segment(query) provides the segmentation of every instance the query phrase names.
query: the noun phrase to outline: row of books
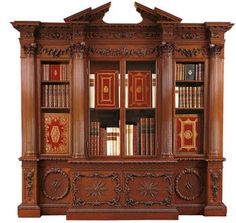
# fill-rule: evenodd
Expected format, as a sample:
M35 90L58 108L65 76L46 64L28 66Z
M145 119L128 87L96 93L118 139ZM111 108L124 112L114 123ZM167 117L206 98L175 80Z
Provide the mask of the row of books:
M195 87L188 87L184 86L186 87L175 87L175 107L178 108L199 108L204 107L204 90L203 86Z
M137 124L127 124L126 127L126 155L130 156L137 155L146 156L155 155L155 119L153 118L146 118L142 117Z
M69 85L67 84L46 84L42 85L42 107L69 107Z
M125 104L126 108L133 107L151 107L155 108L156 106L157 76L149 71L131 71L125 75ZM116 71L110 72L102 71L95 74L89 74L89 93L90 97L89 102L90 108L107 107L120 107L120 93L121 85L120 74Z
M204 64L202 63L177 63L176 66L176 80L202 80L204 79L203 74L204 76Z
M119 127L101 127L101 126L100 122L93 121L95 122L90 122L90 148L89 155L92 156L115 156L120 155L120 131Z
M41 75L42 73L41 77L42 81L64 81L68 80L68 64L42 64L41 69L42 67Z

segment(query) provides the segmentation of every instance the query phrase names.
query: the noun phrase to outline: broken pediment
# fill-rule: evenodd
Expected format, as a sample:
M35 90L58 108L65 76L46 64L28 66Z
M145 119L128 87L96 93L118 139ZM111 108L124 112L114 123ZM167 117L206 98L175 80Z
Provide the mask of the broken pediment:
M180 23L182 19L175 16L169 13L157 8L152 9L143 5L139 3L135 2L134 6L135 5L136 9L140 14L143 20L141 23L151 23L153 24L165 22L166 23ZM94 9L90 7L84 10L70 16L63 20L67 23L80 23L103 22L103 18L106 12L108 12L111 5L111 2L105 4Z
M90 7L84 10L70 16L64 19L65 22L68 23L83 23L97 21L104 21L102 20L106 12L109 11L109 10L111 3L110 1L109 3L107 3L94 9L93 9Z
M156 8L152 9L143 5L139 3L135 2L135 5L136 9L140 14L143 19L143 22L149 22L147 21L154 23L163 23L161 22L170 23L180 23L182 19L175 16L158 8Z

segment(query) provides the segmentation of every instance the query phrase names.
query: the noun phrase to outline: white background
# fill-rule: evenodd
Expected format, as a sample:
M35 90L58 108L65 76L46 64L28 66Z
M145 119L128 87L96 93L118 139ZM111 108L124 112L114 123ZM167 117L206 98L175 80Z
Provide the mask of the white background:
M110 0L40 0L36 1L30 0L0 0L0 94L0 171L0 222L6 221L11 223L18 222L66 222L65 216L42 217L39 219L19 219L17 216L17 206L21 201L21 165L18 159L21 154L21 133L20 80L20 46L18 41L19 33L11 26L10 22L16 20L32 20L46 22L63 22L63 18L71 15L91 6L93 8L101 5ZM227 217L180 216L179 223L189 222L216 223L220 223L224 222L229 223L236 222L236 206L233 201L236 201L236 182L235 178L236 160L236 148L234 142L236 138L236 71L236 47L235 43L236 39L236 27L234 27L226 34L225 55L225 72L224 117L224 156L228 159L224 164L224 180L223 199L228 208L228 212ZM234 0L215 1L199 0L195 1L183 0L139 0L138 2L152 8L156 7L182 18L184 22L202 23L206 21L228 21L234 23L236 19ZM112 0L112 4L110 10L104 17L105 21L110 22L137 22L141 20L139 14L135 11L134 0Z

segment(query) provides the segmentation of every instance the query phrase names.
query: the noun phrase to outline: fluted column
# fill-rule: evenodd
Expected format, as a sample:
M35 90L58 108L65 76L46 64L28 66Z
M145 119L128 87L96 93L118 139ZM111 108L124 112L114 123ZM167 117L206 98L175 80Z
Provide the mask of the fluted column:
M223 58L221 55L222 46L211 44L210 47L209 81L209 96L208 100L209 112L208 121L209 119L209 130L208 135L209 139L208 156L210 158L222 158L223 138L223 82Z
M22 157L26 158L27 157L33 157L37 155L36 134L36 96L36 92L35 85L36 87L35 59L34 57L36 49L36 43L32 43L23 46L24 55L21 59L21 87L22 95L21 93L22 99Z
M174 45L169 43L163 42L162 42L159 48L160 49L161 63L161 84L160 99L161 103L160 107L161 117L160 129L161 129L160 149L159 154L160 158L168 159L172 159L173 157L173 101L173 57Z
M84 42L79 44L73 44L72 46L73 58L73 63L72 86L72 132L73 158L81 158L85 157L86 140L85 139L85 110L86 112L85 103L85 84L84 61L84 56L85 46Z

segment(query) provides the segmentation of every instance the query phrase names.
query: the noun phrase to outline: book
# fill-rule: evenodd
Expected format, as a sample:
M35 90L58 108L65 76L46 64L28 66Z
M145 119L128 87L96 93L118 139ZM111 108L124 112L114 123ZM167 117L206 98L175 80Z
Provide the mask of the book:
M69 154L70 148L70 115L65 113L43 113L42 116L42 153L45 154Z
M51 66L51 70L50 75L51 73L50 77L52 77L49 79L54 80L60 80L61 78L61 68L60 64L52 64Z
M186 64L185 67L185 71L184 69L185 75L185 80L195 80L195 64Z
M156 74L152 74L152 108L155 108L156 106L156 99L157 85L157 75Z
M191 81L195 80L200 81L204 80L204 63L200 62L198 63L176 63L176 67L175 76L176 81L188 80Z
M90 74L89 77L89 106L90 108L94 108L95 106L95 74Z
M176 88L175 86L175 107L178 108L203 108L204 106L204 86L193 87L191 86L181 87L177 86Z
M42 97L41 101L42 107L51 108L69 108L70 104L70 89L68 84L43 84L41 90Z
M42 81L64 81L68 80L68 64L66 63L61 63L59 64L42 64L41 67L41 77Z
M176 120L176 132L175 136L176 140L176 152L179 153L198 153L200 150L199 146L200 136L200 115L196 114L177 114L175 118Z
M118 107L118 72L116 71L100 71L95 74L95 106L96 108L103 107Z
M151 107L151 90L152 92L151 83L151 79L152 79L150 71L129 71L128 76L128 107Z

